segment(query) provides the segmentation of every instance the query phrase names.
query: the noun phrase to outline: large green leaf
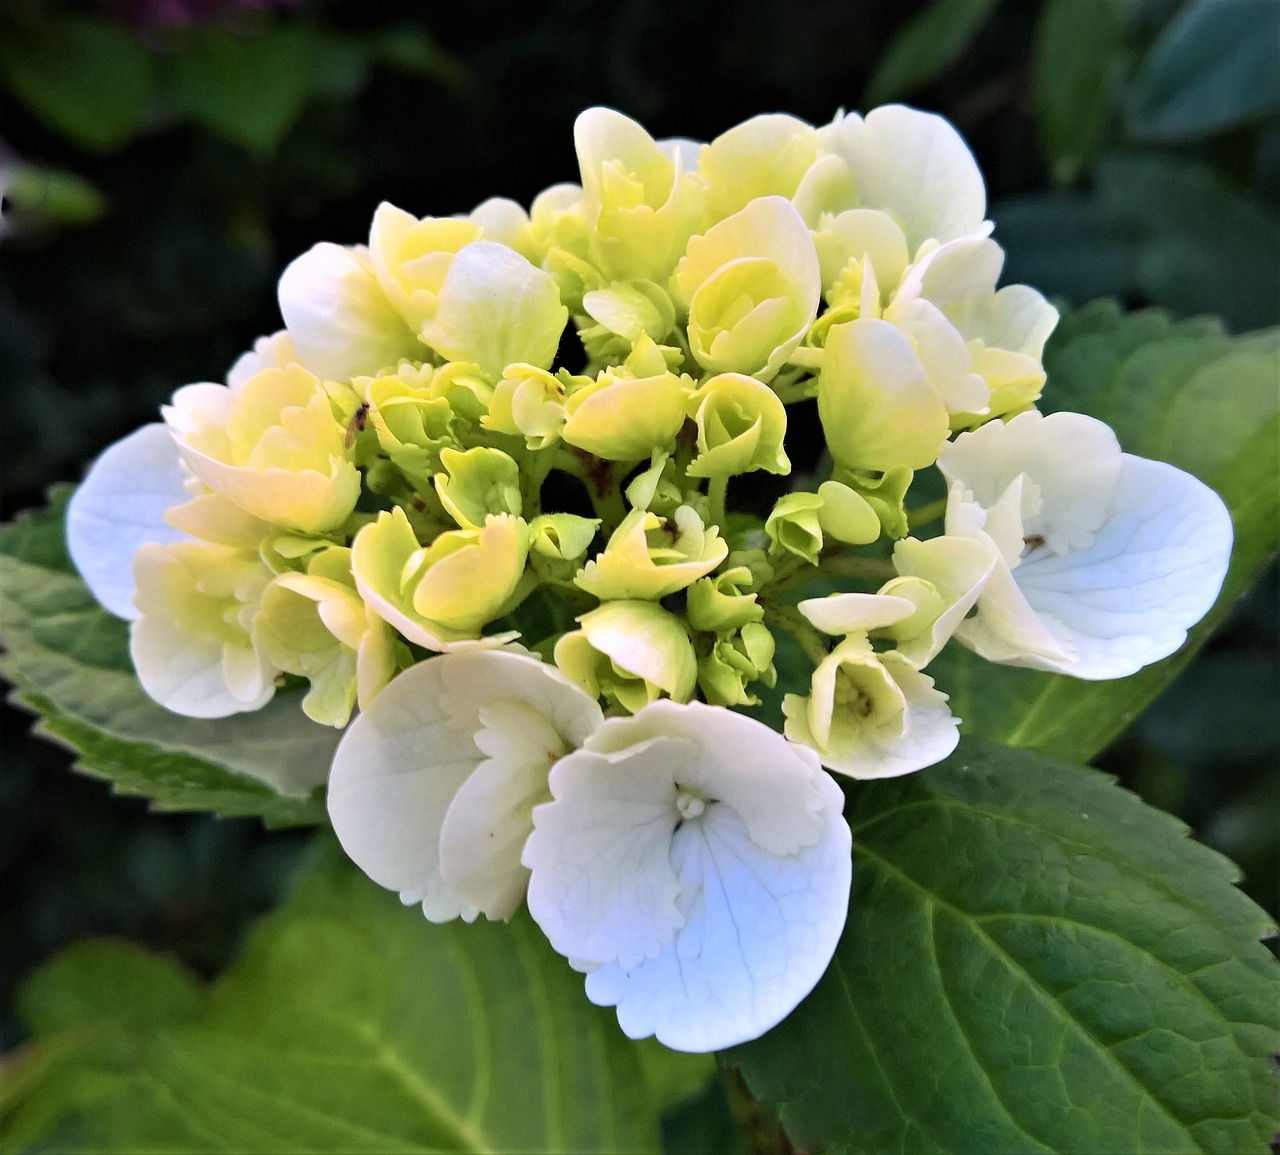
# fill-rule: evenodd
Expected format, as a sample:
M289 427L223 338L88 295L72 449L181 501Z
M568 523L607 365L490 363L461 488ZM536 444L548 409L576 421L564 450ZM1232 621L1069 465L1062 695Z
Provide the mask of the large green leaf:
M35 1036L29 1064L49 1049L56 1055L8 1104L0 1148L45 1138L52 1148L118 1151L649 1151L657 1146L657 1117L635 1049L618 1029L612 1012L593 1007L582 997L581 982L524 914L502 923L432 925L343 864L332 861L308 877L293 900L257 926L240 961L200 998L173 965L124 947L80 946L38 971L21 993L18 1005Z
M910 94L935 79L960 57L985 25L994 11L996 0L933 0L903 27L889 46L867 86L865 104L869 107Z
M1280 111L1280 68L1276 67L1280 44L1280 5L1273 0L1197 0L1185 6L1163 31L1131 85L1126 106L1126 128L1138 139L1166 141L1191 139Z
M63 544L63 513L70 490L56 491L52 509L0 528L0 634L7 652L0 656L0 673L15 685L14 700L41 714L38 730L73 747L83 769L110 780L119 792L147 796L159 810L207 809L229 816L258 815L275 825L324 821L324 807L311 794L324 777L339 735L335 730L312 723L301 712L295 695L281 695L262 711L204 722L175 715L154 704L139 687L128 660L127 626L101 609L73 570Z
M1040 406L1047 411L1067 409L1091 414L1113 425L1125 451L1170 462L1198 476L1221 495L1232 513L1236 538L1226 583L1213 611L1192 631L1187 645L1177 654L1122 680L1097 682L991 664L958 647L949 647L930 668L968 732L1082 763L1094 757L1170 681L1253 581L1280 541L1280 490L1276 468L1280 455L1280 329L1231 338L1210 321L1174 323L1156 311L1123 315L1115 305L1101 303L1064 319L1045 355L1048 383Z
M968 740L948 762L912 776L856 786L848 812L854 835L855 870L849 922L831 967L809 998L776 1030L726 1056L740 1064L753 1093L779 1105L784 1124L799 1146L842 1152L1077 1152L1083 1155L1192 1152L1263 1152L1280 1121L1280 1088L1269 1056L1280 1044L1280 989L1275 961L1257 939L1269 930L1267 917L1232 885L1236 871L1226 859L1185 837L1185 827L1092 771Z

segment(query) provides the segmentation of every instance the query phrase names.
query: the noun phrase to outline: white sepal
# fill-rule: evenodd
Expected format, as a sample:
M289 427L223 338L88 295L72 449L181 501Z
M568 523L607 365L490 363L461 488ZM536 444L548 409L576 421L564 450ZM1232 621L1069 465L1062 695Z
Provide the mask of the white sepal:
M328 805L334 828L347 854L378 884L396 891L405 903L421 903L429 920L509 916L520 902L526 874L519 858L533 800L545 796L547 771L556 757L580 744L602 720L598 705L551 666L523 652L472 649L426 659L395 678L351 724L337 749L330 778Z
M91 466L85 478L68 503L66 515L66 540L71 559L95 598L113 615L131 621L139 616L133 601L134 584L133 561L138 549L146 542L165 543L179 540L185 536L165 522L165 511L188 500L186 477L174 438L164 425L153 422L108 447Z
M961 436L940 456L939 467L951 482L946 532L991 541L1002 555L977 602L977 613L957 626L955 637L989 660L1063 673L1090 680L1124 677L1173 653L1216 599L1230 561L1232 530L1230 515L1219 497L1196 478L1167 464L1120 452L1112 434L1103 423L1075 414L1042 415L1032 411ZM1010 553L1020 536L1023 549Z
M688 1051L711 1051L754 1039L781 1021L813 987L831 960L846 917L851 872L850 831L842 816L843 796L810 751L794 746L760 723L718 707L658 701L629 718L608 720L582 749L561 759L551 771L553 801L538 807L523 859L532 872L528 899L531 912L557 949L587 974L587 996L600 1005L615 1005L622 1030L635 1039L652 1034L670 1048Z

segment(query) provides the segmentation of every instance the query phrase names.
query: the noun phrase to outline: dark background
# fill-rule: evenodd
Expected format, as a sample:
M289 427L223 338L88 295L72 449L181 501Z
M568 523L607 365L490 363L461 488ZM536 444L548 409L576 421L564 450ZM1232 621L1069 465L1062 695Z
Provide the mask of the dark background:
M0 187L7 187L0 245L0 451L3 516L39 504L48 483L76 479L97 450L148 419L180 384L219 378L256 336L279 327L273 287L283 264L318 240L361 242L382 198L420 215L464 212L492 194L528 203L546 185L576 177L571 124L581 108L603 102L636 117L655 135L707 139L759 111L786 111L817 123L897 97L948 115L971 143L986 176L998 238L1010 253L1006 280L1026 279L1067 304L1105 295L1182 314L1218 313L1232 332L1280 322L1280 97L1257 92L1246 44L1206 38L1201 69L1237 68L1253 103L1207 126L1152 112L1151 56L1194 3L1107 0L911 3L796 0L666 4L582 0L430 6L417 3L0 0ZM279 896L306 835L204 816L158 815L69 770L66 753L27 734L28 716L6 709L0 763L0 1047L16 1042L10 995L23 974L61 945L90 934L125 934L212 974L234 951L249 920ZM1280 868L1280 602L1274 568L1205 653L1100 763L1243 866L1247 891L1275 912ZM1264 39L1271 0L1225 0L1257 11Z

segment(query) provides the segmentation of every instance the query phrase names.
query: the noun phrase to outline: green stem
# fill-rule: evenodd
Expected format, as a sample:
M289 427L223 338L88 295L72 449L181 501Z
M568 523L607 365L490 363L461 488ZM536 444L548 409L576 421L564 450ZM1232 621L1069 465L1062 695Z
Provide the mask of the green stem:
M798 380L789 382L773 382L773 389L784 404L791 404L810 399L816 395L816 380L810 376L805 376Z
M536 451L526 454L520 462L520 483L522 514L525 520L531 520L541 514L541 487L556 462L556 453L552 451Z
M616 471L611 471L607 479L597 487L589 484L588 488L596 516L601 519L603 532L608 538L627 515L628 509L620 484L621 479Z
M790 635L801 647L806 655L815 666L819 665L828 655L827 643L823 635L807 621L795 606L768 603L764 605L765 619Z
M837 555L821 559L817 568L817 576L832 577L855 577L879 580L890 580L898 575L890 559L863 557L848 555Z
M724 477L712 477L709 482L708 493L710 508L709 512L710 524L716 526L724 526L726 514L726 500L728 477Z
M907 512L908 527L913 530L930 524L942 518L945 513L947 505L947 498L942 498Z

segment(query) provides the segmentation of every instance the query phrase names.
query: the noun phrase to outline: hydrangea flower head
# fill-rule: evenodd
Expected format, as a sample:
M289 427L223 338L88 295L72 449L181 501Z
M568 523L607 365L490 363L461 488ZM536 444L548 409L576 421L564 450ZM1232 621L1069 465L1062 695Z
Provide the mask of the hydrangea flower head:
M960 722L926 668L953 639L987 658L1087 678L1121 677L1173 652L1216 598L1231 550L1230 516L1210 489L1173 467L1125 454L1101 421L1033 409L1047 382L1041 356L1058 314L1033 287L999 284L1003 264L976 161L946 120L901 105L814 126L782 113L754 117L708 143L658 139L619 111L587 109L574 126L579 181L552 185L526 209L500 196L448 218L379 205L364 246L322 242L287 265L278 289L285 329L254 344L221 383L183 386L154 423L107 449L67 511L69 553L101 604L131 622L131 650L141 686L166 708L195 717L221 717L286 697L316 723L345 729L328 782L328 812L346 852L369 876L436 920L510 917L522 904L627 1032L685 1050L715 1050L756 1038L784 1019L824 973L844 928L851 887L851 836L836 775L870 781L925 770L956 748ZM942 526L930 528L930 480L949 492ZM760 703L778 686L783 714L770 725ZM831 475L798 470L821 448Z

